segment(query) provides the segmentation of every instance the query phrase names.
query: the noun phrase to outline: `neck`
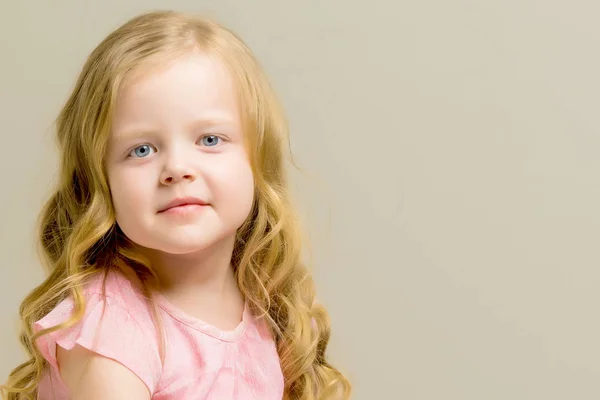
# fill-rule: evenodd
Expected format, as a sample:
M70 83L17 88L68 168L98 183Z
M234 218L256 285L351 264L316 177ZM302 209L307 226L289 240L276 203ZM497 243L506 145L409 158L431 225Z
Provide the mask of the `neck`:
M187 254L170 254L150 249L144 249L144 253L148 258L153 269L157 275L160 283L159 291L167 298L189 298L219 300L232 295L240 296L231 262L234 244L234 237L213 245L200 251Z

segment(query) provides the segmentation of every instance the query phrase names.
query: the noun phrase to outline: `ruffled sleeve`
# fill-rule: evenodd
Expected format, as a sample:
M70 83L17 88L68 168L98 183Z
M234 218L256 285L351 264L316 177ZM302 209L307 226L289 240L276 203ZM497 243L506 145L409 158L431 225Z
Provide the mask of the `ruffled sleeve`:
M161 373L161 365L158 346L158 338L149 318L139 317L139 312L144 310L141 305L127 310L120 301L98 293L86 294L86 310L82 319L72 327L41 336L36 342L41 353L54 370L55 376L59 376L56 355L56 345L68 350L72 349L75 345L79 345L102 356L116 361L130 370L141 379L148 388L151 394L155 393ZM43 329L50 328L68 320L73 310L74 306L72 299L66 299L60 303L46 316L34 324L34 331L38 332Z

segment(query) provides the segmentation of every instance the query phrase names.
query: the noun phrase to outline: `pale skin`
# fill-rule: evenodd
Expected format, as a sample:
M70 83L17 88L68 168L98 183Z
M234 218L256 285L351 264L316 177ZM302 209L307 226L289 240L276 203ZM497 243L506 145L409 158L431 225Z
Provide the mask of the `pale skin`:
M250 212L254 195L253 178L245 147L238 105L232 80L224 67L217 59L196 51L170 63L162 69L130 78L126 81L116 106L106 165L119 226L149 259L160 280L160 292L171 303L188 314L224 330L232 330L240 323L245 301L238 289L230 263L233 250L235 234ZM77 346L69 351L59 347L57 353L61 376L75 400L150 399L150 389L132 372L117 362ZM172 200L193 195L206 205L175 208L169 212L162 211Z

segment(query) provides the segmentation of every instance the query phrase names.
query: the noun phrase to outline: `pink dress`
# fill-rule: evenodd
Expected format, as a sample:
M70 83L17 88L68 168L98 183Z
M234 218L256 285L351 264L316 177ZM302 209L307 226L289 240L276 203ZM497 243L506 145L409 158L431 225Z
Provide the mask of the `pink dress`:
M62 400L71 398L60 377L56 359L56 344L68 350L77 344L122 364L138 376L148 388L153 400L181 399L192 400L273 400L282 398L284 381L275 344L265 322L254 318L246 307L241 323L232 331L224 331L190 316L177 309L163 298L158 298L160 318L164 327L165 343L165 363L161 365L159 350L159 338L151 314L151 310L138 288L120 273L110 273L106 282L106 297L102 293L103 276L98 276L85 288L86 310L83 319L74 327L45 335L38 339L37 345L49 364L38 389L38 400ZM72 299L66 299L33 326L35 331L54 326L68 319L73 309Z

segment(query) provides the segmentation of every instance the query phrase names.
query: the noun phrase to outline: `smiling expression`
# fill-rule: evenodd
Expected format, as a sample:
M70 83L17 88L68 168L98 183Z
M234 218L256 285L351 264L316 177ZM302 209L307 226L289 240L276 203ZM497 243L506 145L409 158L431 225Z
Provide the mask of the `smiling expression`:
M251 209L254 196L253 175L246 151L240 114L234 83L224 65L217 59L201 52L193 52L170 63L164 68L126 80L118 98L112 123L112 131L106 159L106 167L118 225L128 238L139 245L171 254L183 254L201 250L216 243L231 239L246 219Z

